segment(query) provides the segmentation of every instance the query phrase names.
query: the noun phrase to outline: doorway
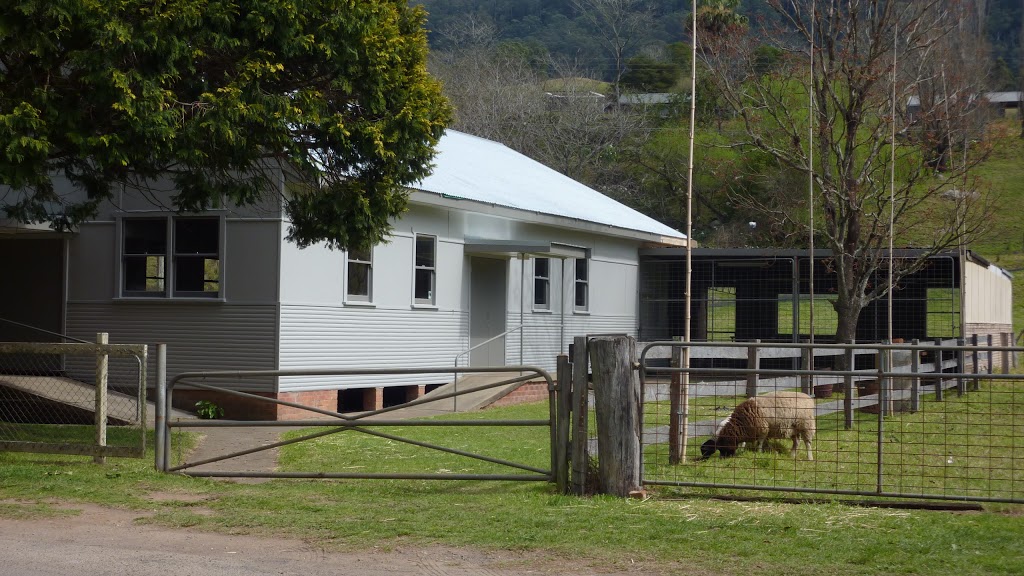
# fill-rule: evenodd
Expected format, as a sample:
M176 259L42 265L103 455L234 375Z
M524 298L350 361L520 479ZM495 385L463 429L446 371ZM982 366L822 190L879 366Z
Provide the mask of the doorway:
M508 265L507 260L481 257L472 257L470 261L471 272L470 279L470 347L475 346L503 333L506 329L507 303L507 275ZM505 350L506 338L499 338L470 352L470 367L505 366Z

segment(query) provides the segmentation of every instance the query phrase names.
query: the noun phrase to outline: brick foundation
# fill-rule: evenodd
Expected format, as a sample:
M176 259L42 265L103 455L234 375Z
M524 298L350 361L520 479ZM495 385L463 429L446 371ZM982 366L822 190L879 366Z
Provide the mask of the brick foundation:
M323 418L321 414L304 409L245 398L221 392L202 390L179 389L173 392L173 407L195 413L195 403L200 400L211 401L224 410L224 419L249 421L260 420L299 420ZM338 411L339 391L335 389L321 390L274 393L264 392L250 392L258 396L280 400L324 410ZM362 410L378 410L384 407L384 388L367 388L362 390ZM404 401L415 400L425 394L425 385L404 387ZM155 393L151 392L151 397L155 397Z
M492 403L487 407L497 407L514 405L518 404L545 401L549 399L546 381L538 382L525 382L504 396Z

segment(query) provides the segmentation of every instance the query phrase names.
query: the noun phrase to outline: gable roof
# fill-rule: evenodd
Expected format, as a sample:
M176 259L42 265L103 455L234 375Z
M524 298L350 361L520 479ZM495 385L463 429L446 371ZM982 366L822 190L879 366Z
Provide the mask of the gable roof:
M527 213L549 216L566 226L617 235L623 235L666 244L685 245L685 235L570 178L499 143L449 129L436 146L435 168L430 175L411 185L412 189L433 194L446 199L466 200ZM414 194L412 201L419 199Z

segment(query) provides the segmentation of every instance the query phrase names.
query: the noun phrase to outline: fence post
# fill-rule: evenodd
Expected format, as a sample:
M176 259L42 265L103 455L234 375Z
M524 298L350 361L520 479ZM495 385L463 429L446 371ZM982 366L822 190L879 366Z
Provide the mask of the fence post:
M854 417L853 408L853 376L848 374L844 378L844 421L845 429L852 429ZM844 350L846 370L851 372L855 369L854 352L853 347ZM851 346L856 342L852 339L847 342Z
M101 449L106 446L107 436L107 396L108 374L108 355L99 347L108 345L109 333L97 333L97 348L95 378L95 403L94 408L95 438L96 446ZM105 457L99 452L94 456L93 461L98 464L105 464Z
M959 375L956 380L956 385L958 396L962 396L966 391L965 380L962 374L966 373L966 354L964 348L957 348L957 371ZM956 342L959 347L965 346L966 342L964 338L959 338Z
M813 370L813 350L810 348L801 348L801 360L803 370ZM801 392L808 394L812 394L812 378L808 375L803 375L800 377L801 387ZM808 343L808 341L804 339L803 343Z
M761 339L756 339L752 344L748 344L747 350L748 356L747 365L747 369L756 371L759 367L760 347ZM746 395L749 399L758 395L758 376L756 372L752 372L747 374L746 389Z
M1001 360L1002 374L1010 374L1010 352L1006 348L1012 346L1010 334L1005 332L1000 334L1000 345L1004 347L1001 353Z
M911 387L910 412L917 412L920 408L920 383L921 379L919 374L920 370L920 350L916 347L920 345L919 339L913 339L912 342L913 349L911 351Z
M941 338L935 338L934 342L935 346L935 371L941 376L936 379L935 396L935 401L942 401L944 397L945 380L941 375L944 371L944 354L942 346L943 342Z
M888 400L887 389L887 378L882 375L886 372L891 371L891 358L888 350L876 349L876 363L878 367L877 377L879 382L877 399L878 403L876 449L876 490L879 494L883 492L883 472L884 420L884 416L888 413L886 404Z
M673 371L670 375L670 386L669 390L670 402L669 447L669 463L675 465L684 461L684 441L683 436L686 424L683 417L685 407L683 406L682 373ZM682 367L682 349L674 345L671 350L671 368L677 369ZM676 336L672 339L677 342L681 341L681 337Z
M577 495L583 495L585 491L589 466L588 445L588 393L588 367L587 338L583 336L574 337L572 367L572 411L573 424L571 437L572 492Z
M589 344L593 372L598 442L598 464L601 492L607 494L623 497L640 488L642 422L640 415L641 404L639 383L633 368L635 353L635 342L632 338L618 336L592 339Z
M166 397L166 344L161 343L156 346L156 390L154 426L155 442L155 466L157 470L165 472L169 466L166 459L167 451L166 443L168 432L166 428L167 422Z
M558 355L556 362L557 393L556 439L555 467L552 471L555 475L556 486L559 492L563 494L567 493L568 483L568 451L572 369L567 355Z
M990 348L986 351L986 355L987 361L985 374L993 374L995 369L995 352L991 348L993 345L993 336L991 333L986 335L987 346Z

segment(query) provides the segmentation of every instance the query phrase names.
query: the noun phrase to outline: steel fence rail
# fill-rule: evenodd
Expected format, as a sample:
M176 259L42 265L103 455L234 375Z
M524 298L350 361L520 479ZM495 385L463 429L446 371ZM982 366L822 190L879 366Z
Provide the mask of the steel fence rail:
M555 383L546 371L538 367L525 365L481 368L450 368L325 369L185 372L177 375L164 385L165 378L158 377L157 444L156 468L168 472L179 472L194 476L215 477L371 479L472 480L555 481L558 464L555 459ZM198 471L193 469L199 466L320 438L349 431L528 472L534 474L469 474L459 473L357 472ZM507 373L516 375L495 382L351 415L288 401L270 398L209 383L219 380L243 381L248 378L303 376L357 376L443 374L450 375L454 373ZM542 380L546 383L549 399L548 419L447 420L443 421L386 419L380 417L398 410L413 408L441 400L530 380ZM550 469L543 469L536 466L373 430L379 427L542 427L549 431ZM223 393L230 395L309 411L330 418L303 420L224 421L220 420L171 422L166 416L172 406L174 388L180 385ZM173 467L170 462L172 429L204 427L324 427L328 428L266 445L228 453L196 462L188 462Z

